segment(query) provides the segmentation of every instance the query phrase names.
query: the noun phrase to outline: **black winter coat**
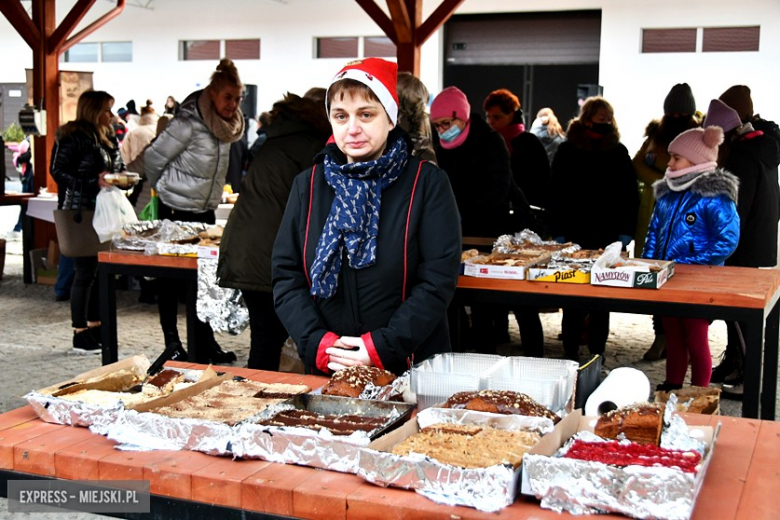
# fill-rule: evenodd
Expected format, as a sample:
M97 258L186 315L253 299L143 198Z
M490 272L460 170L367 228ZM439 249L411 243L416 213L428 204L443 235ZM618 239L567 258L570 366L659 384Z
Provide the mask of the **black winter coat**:
M769 135L753 132L742 137L731 144L724 167L738 177L740 182L738 195L737 208L740 218L740 239L736 250L726 261L726 265L749 267L770 267L777 263L778 220L780 216L780 188L778 184L778 166L777 145L774 139Z
M510 162L514 180L530 204L541 208L545 207L550 178L550 164L544 147L538 137L527 131L516 136L511 142L512 149Z
M384 368L399 375L416 363L438 353L451 351L446 313L457 283L461 249L456 203L446 174L434 165L410 156L406 169L393 184L382 192L376 262L373 266L358 270L349 267L347 259L343 259L336 295L325 299L311 297L307 272L313 264L317 245L334 198L334 190L325 182L322 162L325 153L343 164L346 159L335 144L329 144L317 158L313 180L311 168L296 177L273 252L274 299L277 314L295 342L308 372L317 373L316 360L322 339L328 331L340 336L360 336L368 332ZM389 143L400 137L406 139L410 151L413 146L404 131L397 127L390 132Z
M587 249L603 248L619 239L620 234L633 237L635 231L639 199L634 167L627 150L614 135L600 137L578 121L573 121L567 133L567 141L560 145L553 161L548 208L552 236L574 242Z
M300 172L313 164L315 155L322 149L332 131L324 113L319 117L305 114L306 103L296 96L276 104L274 119L264 133L268 138L254 159L243 181L241 193L230 215L221 240L218 272L219 284L224 287L266 292L272 292L271 257L275 238L283 217L294 179Z
M113 135L109 138L113 144L113 149L102 143L96 136L94 126L75 121L62 126L57 132L51 160L50 171L60 191L65 191L60 197L59 209L77 209L83 196L82 208L90 210L95 208L95 200L100 190L98 183L99 174L103 172L118 173L124 171L125 167L120 152L118 142Z
M442 147L436 132L434 132L434 145L438 166L446 172L456 199L461 220L463 236L496 237L503 234L519 231L509 217L510 194L513 182L509 153L503 138L476 114L471 114L469 133L465 141L458 148L448 149Z

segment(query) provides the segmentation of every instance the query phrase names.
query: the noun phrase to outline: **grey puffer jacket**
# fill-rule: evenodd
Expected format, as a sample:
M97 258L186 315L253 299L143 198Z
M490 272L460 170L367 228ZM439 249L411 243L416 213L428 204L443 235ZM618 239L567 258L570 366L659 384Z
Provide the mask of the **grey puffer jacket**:
M146 150L144 156L147 179L157 191L161 201L168 207L178 210L199 213L217 209L221 200L229 159L230 143L220 141L210 130L204 121L198 109L198 99L203 90L199 90L189 95L181 105L180 112Z

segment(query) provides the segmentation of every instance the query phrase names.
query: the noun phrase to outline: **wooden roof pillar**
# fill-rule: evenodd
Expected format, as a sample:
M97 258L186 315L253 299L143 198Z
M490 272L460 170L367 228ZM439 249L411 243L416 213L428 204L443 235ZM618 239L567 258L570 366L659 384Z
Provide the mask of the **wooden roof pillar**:
M372 0L355 0L358 4L396 45L399 71L408 71L419 77L420 71L421 47L429 37L447 21L464 0L443 0L434 12L422 23L422 6L423 0L386 0L390 17Z

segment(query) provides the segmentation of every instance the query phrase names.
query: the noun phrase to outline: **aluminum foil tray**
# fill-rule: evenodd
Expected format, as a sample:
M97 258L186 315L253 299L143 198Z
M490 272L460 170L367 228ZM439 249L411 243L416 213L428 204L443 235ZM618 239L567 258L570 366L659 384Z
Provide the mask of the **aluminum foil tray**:
M631 466L621 467L560 457L561 452L545 448L523 459L523 493L535 495L541 502L541 507L559 512L566 511L572 514L620 513L633 518L650 519L686 520L690 518L712 457L720 427L688 427L678 415L665 428L661 443L663 447L704 452L697 474L686 473L676 468ZM595 418L582 417L576 412L566 418L567 425L558 424L563 437L556 441L561 446L573 438L580 437L591 442L601 440L589 430Z
M360 447L366 446L375 438L397 427L409 418L416 405L408 403L357 399L309 394L303 394L275 407L270 407L250 421L235 426L230 449L236 457L257 458L277 462L304 465L349 473L356 473ZM348 436L336 436L325 430L317 431L305 428L266 426L257 424L282 410L292 408L305 409L322 414L333 415L358 414L373 417L388 417L384 426L370 433L356 432Z
M466 505L483 511L494 512L513 503L517 492L521 467L514 468L509 465L497 465L487 468L467 469L444 464L421 455L400 456L388 452L391 448L422 428L436 423L479 424L501 429L520 429L536 431L543 435L553 430L553 423L549 419L543 418L500 415L473 411L429 408L418 413L416 421L407 423L397 430L379 439L367 448L361 449L357 474L368 481L376 484L411 489L437 502L450 505Z
M414 366L411 372L411 390L417 397L418 409L425 409L444 401L456 392L482 389L481 374L503 360L503 356L468 353L442 353L434 356Z

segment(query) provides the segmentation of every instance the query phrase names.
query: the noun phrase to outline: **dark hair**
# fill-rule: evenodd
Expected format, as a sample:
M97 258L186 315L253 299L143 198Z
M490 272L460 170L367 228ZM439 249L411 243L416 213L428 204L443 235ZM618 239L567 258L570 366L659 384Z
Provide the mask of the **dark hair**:
M361 96L371 101L377 102L384 106L371 88L361 82L348 78L346 78L333 83L327 91L327 108L328 112L333 101L338 95L340 101L344 101L345 93L352 97Z

